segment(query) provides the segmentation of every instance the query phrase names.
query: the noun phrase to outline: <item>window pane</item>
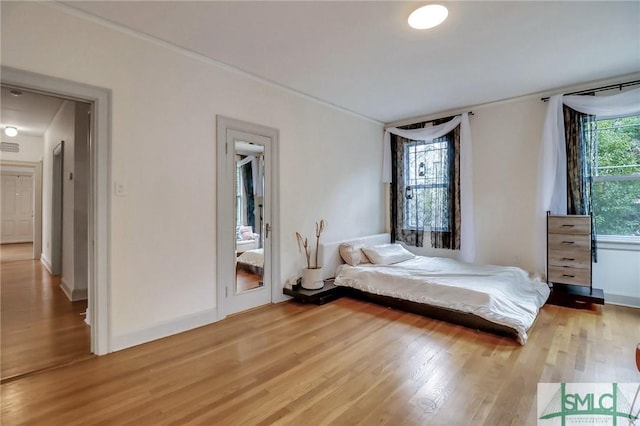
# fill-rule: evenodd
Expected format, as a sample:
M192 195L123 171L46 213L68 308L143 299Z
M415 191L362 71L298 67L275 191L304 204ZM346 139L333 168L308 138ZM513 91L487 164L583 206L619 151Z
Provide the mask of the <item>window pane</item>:
M418 227L427 230L445 230L449 227L447 213L441 213L448 210L448 194L447 190L449 174L447 168L449 163L448 154L448 140L443 137L430 142L418 141L407 143L404 147L404 183L405 191L403 195L404 201L404 228L414 228Z
M596 232L601 235L640 236L640 178L637 180L610 180L594 182L592 190L593 192L593 198Z
M632 116L597 121L597 167L592 190L596 232L601 235L640 236L640 116Z
M640 173L640 115L606 120L598 120L597 148L598 152L597 159L597 176L616 175L626 175Z

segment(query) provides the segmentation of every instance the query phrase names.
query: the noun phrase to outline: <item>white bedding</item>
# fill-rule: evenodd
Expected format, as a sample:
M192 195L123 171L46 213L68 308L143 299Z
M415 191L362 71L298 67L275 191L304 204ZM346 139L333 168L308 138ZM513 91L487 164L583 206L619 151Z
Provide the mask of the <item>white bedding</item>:
M257 249L249 250L244 252L238 257L237 262L251 265L256 267L263 268L264 264L264 249L260 248L261 249Z
M393 297L474 314L492 322L513 328L517 332L519 342L524 345L527 339L527 331L533 323L540 307L545 304L550 292L548 286L539 279L531 279L523 269L512 267L467 264L453 259L417 256L413 259L390 265L380 265L366 264L354 267L344 264L339 266L336 273L335 284L350 287L374 294Z

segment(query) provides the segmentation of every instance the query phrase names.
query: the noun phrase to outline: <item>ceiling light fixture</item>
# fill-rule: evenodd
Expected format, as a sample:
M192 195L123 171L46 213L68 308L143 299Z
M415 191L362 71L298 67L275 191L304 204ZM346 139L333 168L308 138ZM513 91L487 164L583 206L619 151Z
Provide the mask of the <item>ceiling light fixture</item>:
M22 92L18 90L13 89L9 91L12 96L18 97L22 95L23 94Z
M411 27L417 29L427 29L432 28L442 23L448 17L448 11L446 7L438 4L430 4L417 9L408 17L408 22Z
M10 126L6 126L4 133L8 136L11 137L15 137L18 133L18 131L16 127Z

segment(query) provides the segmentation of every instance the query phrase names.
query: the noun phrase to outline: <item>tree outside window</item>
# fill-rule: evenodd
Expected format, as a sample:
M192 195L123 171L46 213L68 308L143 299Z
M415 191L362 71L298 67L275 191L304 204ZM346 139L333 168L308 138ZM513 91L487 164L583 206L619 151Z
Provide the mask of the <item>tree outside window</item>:
M631 236L640 236L640 115L602 120L597 120L597 165L592 188L596 232L600 235Z

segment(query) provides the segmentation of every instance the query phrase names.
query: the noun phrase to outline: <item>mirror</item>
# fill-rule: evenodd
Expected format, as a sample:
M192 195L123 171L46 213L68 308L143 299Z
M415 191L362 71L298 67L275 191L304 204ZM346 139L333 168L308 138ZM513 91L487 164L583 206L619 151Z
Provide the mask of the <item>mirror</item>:
M264 264L264 220L263 216L264 206L264 189L265 185L264 172L265 168L264 159L264 146L248 142L236 141L235 146L236 171L235 186L236 262L236 275L235 290L236 294L257 289L263 286Z

